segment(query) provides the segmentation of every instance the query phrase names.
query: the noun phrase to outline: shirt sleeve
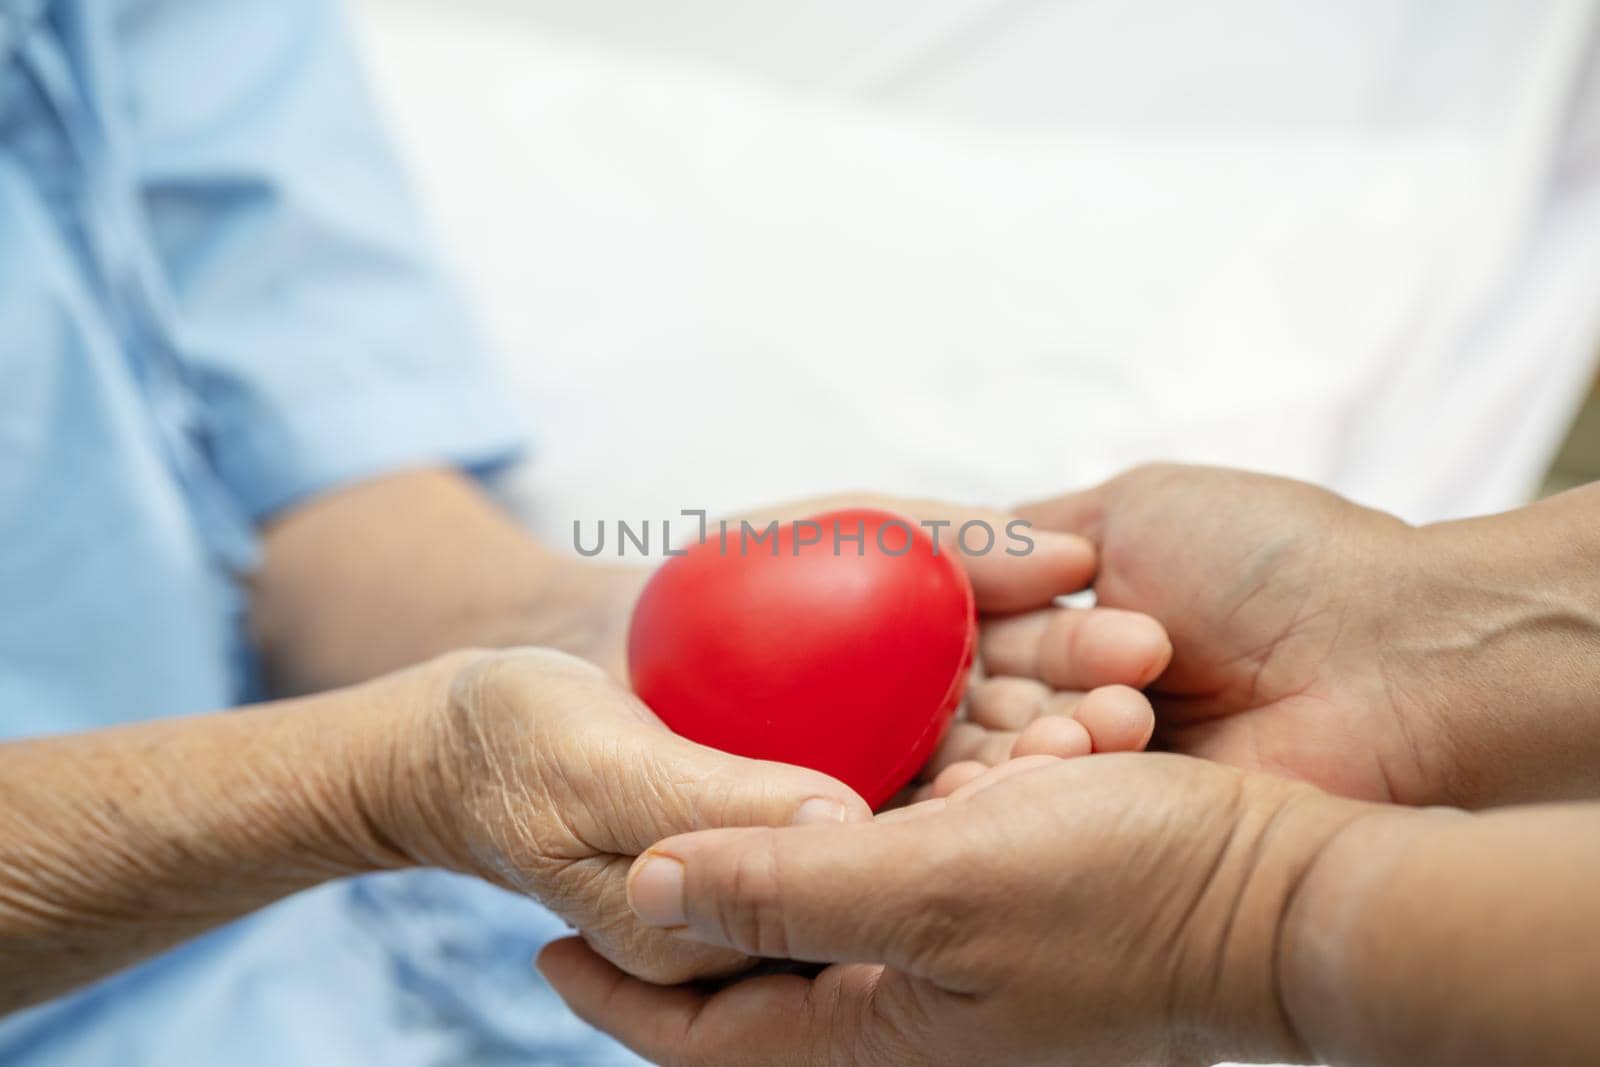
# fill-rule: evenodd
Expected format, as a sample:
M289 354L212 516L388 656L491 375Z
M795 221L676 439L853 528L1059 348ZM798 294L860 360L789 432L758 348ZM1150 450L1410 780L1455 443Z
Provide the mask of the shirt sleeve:
M172 298L176 355L198 403L201 434L218 476L257 520L309 493L404 466L443 462L478 470L509 460L520 449L520 419L433 247L364 81L349 29L336 3L321 0L131 0L122 4L116 34L132 153L151 235Z

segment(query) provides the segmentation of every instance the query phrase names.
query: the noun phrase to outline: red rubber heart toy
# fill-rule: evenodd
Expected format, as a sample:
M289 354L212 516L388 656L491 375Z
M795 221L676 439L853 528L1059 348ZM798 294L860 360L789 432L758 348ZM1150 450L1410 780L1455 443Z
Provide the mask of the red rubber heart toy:
M661 566L645 587L633 613L627 649L634 690L672 730L692 740L735 754L802 765L830 774L856 789L875 810L906 785L931 755L962 696L977 640L973 588L956 557L936 545L913 520L881 510L851 508L785 524L758 540L765 527L728 528L725 538L714 533Z

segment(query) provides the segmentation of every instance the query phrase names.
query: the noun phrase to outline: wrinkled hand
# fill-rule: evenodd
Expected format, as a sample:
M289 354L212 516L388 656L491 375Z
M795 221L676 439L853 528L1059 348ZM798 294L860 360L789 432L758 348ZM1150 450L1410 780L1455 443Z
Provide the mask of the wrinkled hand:
M1423 805L1452 800L1449 765L1453 739L1440 718L1435 685L1408 659L1417 644L1407 626L1430 611L1425 597L1413 591L1416 553L1412 527L1322 490L1290 480L1218 469L1159 466L1136 469L1092 490L1019 508L1041 527L1080 533L1098 545L1101 555L1095 589L1099 604L1152 614L1166 626L1175 649L1170 667L1151 688L1160 746L1250 769L1290 775L1350 796Z
M578 1014L647 1057L664 1063L802 1065L1137 1063L1209 1063L1229 1055L1303 1060L1305 1052L1279 1008L1274 965L1279 918L1295 883L1328 840L1366 808L1298 784L1171 755L1115 755L1064 761L1035 756L1002 766L949 795L857 825L770 830L721 830L663 840L633 866L630 901L642 919L692 941L757 954L836 964L814 977L755 977L714 993L688 988L664 989L628 978L574 940L556 942L541 955L540 968Z
M870 818L866 804L844 784L806 769L733 757L684 740L666 729L643 704L589 663L561 653L533 650L455 654L374 684L388 686L413 709L403 728L394 729L374 787L366 789L369 822L412 863L474 874L541 901L577 928L599 954L632 972L662 983L737 971L750 962L737 951L689 944L636 922L625 901L625 875L637 854L663 836L697 829Z

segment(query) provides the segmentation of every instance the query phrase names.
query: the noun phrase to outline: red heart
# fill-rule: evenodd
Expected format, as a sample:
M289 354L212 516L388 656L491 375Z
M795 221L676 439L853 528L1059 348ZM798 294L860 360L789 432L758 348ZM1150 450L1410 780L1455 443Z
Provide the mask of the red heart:
M753 538L765 528L729 526L725 538L716 533L661 566L646 586L634 611L629 637L630 670L635 691L671 729L688 738L735 754L811 767L845 781L876 809L900 790L929 758L962 696L976 641L974 595L966 574L950 552L938 547L912 519L873 509L849 509L785 524L761 541Z

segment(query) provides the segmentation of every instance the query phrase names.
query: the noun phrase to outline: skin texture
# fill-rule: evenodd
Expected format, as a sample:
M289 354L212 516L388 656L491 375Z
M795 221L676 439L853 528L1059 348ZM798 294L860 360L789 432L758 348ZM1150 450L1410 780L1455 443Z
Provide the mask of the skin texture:
M592 665L562 653L460 653L354 688L247 710L0 746L0 1012L42 1000L298 890L345 874L426 865L473 874L543 900L579 928L605 956L661 982L736 969L745 961L736 953L678 942L633 921L623 902L625 874L634 855L664 834L699 827L868 818L865 804L841 783L804 769L742 760L695 745L667 732L637 700Z
M276 519L263 533L265 562L252 583L253 624L272 677L284 691L318 694L243 711L169 720L75 736L0 745L0 1013L49 998L281 897L329 879L376 869L429 865L470 873L538 898L574 924L604 957L657 982L725 974L750 962L736 951L688 944L637 923L625 903L624 878L631 860L651 841L693 828L786 823L795 818L866 818L865 804L841 784L809 771L718 754L672 735L623 685L623 636L643 571L575 563L536 543L465 476L421 469L312 499ZM1161 672L1170 650L1159 624L1127 612L1074 612L1076 658L1054 683L1098 711L1074 727L1106 748L1144 743L1152 721L1148 702L1133 689ZM974 560L970 573L986 613L1037 609L1089 581L1095 553L1080 536L1042 535L1034 555ZM953 762L1004 760L1019 735L964 723L950 732L930 774ZM530 644L566 650L453 653L452 648Z
M1447 811L1377 813L1331 843L1306 879L1284 921L1279 961L1282 999L1315 1062L1365 1065L1578 1067L1600 1062L1600 1022L1593 1011L1600 991L1600 909L1593 890L1600 876L1600 805L1591 803L1514 807L1473 815Z
M1171 754L1024 758L991 770L948 795L859 825L716 831L671 838L652 847L632 868L629 897L640 919L699 943L831 963L813 980L792 975L750 979L719 991L655 986L627 977L573 938L549 945L538 965L578 1014L656 1062L706 1067L928 1064L1208 1064L1222 1059L1409 1067L1596 1063L1600 1050L1593 998L1600 989L1600 804L1511 809L1482 815L1394 808L1335 797L1301 784Z
M1157 745L1250 769L1289 775L1352 797L1410 804L1486 805L1600 796L1600 485L1584 488L1502 515L1417 529L1302 483L1227 470L1160 466L1136 469L1095 489L1018 509L1041 527L1082 533L1102 550L1094 587L1100 605L1152 614L1166 625L1175 649L1171 665L1149 690L1157 713ZM1003 673L1020 663L1004 647L1052 624L1036 616L1013 622L1022 635L992 626L984 649L992 668Z
M629 896L640 917L699 942L834 964L812 980L791 976L755 979L711 995L685 988L665 990L627 978L572 941L552 945L539 965L576 1011L651 1059L672 1064L1034 1064L1072 1063L1211 1064L1229 1049L1299 1060L1305 1055L1274 997L1275 916L1322 845L1362 811L1303 786L1175 756L1111 756L1063 761L1035 756L994 770L948 795L866 824L829 830L712 832L663 840L633 867Z
M1090 491L1019 509L1042 526L1084 534L1102 550L1095 590L1100 604L1155 614L1173 637L1173 661L1152 687L1160 745L1242 770L1180 756L1094 757L1039 771L1033 755L1065 741L1060 721L1034 717L1048 698L1025 683L993 681L973 696L975 719L1022 730L1012 765L950 764L933 781L928 802L861 827L698 834L659 843L633 869L631 899L639 917L690 939L836 963L815 979L759 978L719 993L660 989L627 978L572 941L550 947L540 964L579 1014L666 1063L1186 1063L1249 1058L1358 1064L1579 1064L1600 1062L1600 1031L1591 1008L1600 994L1600 805L1579 803L1468 814L1371 803L1490 805L1600 796L1600 485L1503 515L1416 529L1306 485L1232 471L1153 466ZM1001 675L1028 663L1058 620L1025 612L988 628L983 652Z

